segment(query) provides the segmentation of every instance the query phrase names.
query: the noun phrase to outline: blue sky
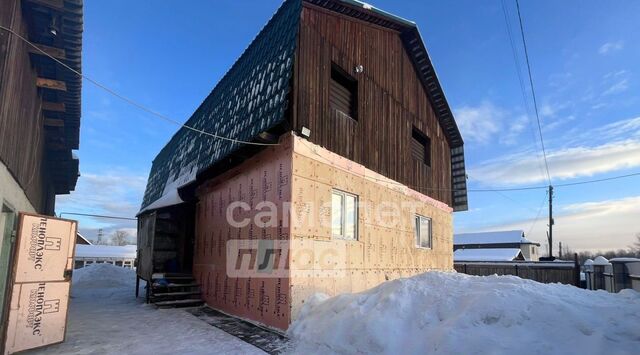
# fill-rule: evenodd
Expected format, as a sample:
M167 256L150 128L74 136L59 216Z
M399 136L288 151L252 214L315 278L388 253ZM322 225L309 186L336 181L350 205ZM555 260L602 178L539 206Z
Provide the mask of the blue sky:
M640 40L640 1L617 1L604 4L594 1L520 1L535 86L553 183L563 183L608 177L640 171L640 88L639 84ZM501 1L377 1L371 4L417 23L464 138L470 188L538 186L547 184L541 169L540 151L514 1L504 2L518 60L516 65ZM186 5L168 1L89 1L85 2L83 73L123 94L181 122L187 119L280 5L280 1L190 1ZM57 212L77 212L132 216L138 211L152 159L178 128L127 104L84 81L80 156L82 176L74 193L59 198ZM623 248L630 244L635 233L640 233L640 177L635 177L608 182L556 189L554 238L578 250ZM456 232L512 228L523 229L533 239L544 243L547 215L544 190L517 192L470 192L470 211L454 214ZM82 218L81 229L92 239L98 229L135 228L135 224ZM523 95L518 76L519 69L526 89Z

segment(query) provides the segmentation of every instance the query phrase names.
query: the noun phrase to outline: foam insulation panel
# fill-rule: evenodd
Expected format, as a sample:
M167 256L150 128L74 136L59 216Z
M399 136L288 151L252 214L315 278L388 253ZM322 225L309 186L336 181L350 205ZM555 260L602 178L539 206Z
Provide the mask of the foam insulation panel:
M321 292L333 296L341 293L362 291L386 281L431 270L453 270L452 239L452 209L443 203L421 194L349 160L296 136L290 135L282 137L280 145L266 149L237 167L202 185L198 190L198 199L194 274L202 286L204 300L211 307L279 329L286 329L310 294ZM228 268L228 242L235 240L288 242L289 251L278 250L276 258L285 258L286 272L278 277L231 277ZM331 196L333 188L357 195L361 204L367 205L358 212L358 240L350 241L331 238ZM415 247L414 218L416 213L432 219L432 248L424 249ZM277 224L264 225L253 223L261 203L266 201L277 205ZM236 207L230 215L236 221L248 218L253 221L245 227L233 227L227 219L227 208L235 201L245 202L251 207L247 210ZM387 218L376 215L375 209L386 204L394 206L414 205L416 209L400 208L398 218ZM257 247L243 256L251 260L260 259ZM230 255L236 259L242 255Z

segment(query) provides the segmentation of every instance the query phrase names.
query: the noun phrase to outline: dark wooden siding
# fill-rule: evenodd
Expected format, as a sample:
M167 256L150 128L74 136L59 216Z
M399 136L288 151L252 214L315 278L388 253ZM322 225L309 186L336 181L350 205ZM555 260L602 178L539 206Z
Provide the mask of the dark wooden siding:
M293 128L299 130L304 126L311 130L310 140L354 161L436 199L451 205L451 171L449 146L428 98L397 32L353 19L306 3L302 11L294 77ZM349 72L358 82L357 123L329 106L329 92L332 61ZM414 126L429 137L431 144L431 167L417 160L411 154L412 130ZM363 73L356 74L353 70L358 65L363 65Z
M37 211L43 213L53 213L53 189L47 177L44 158L45 152L45 135L41 110L41 102L36 85L36 71L32 66L26 45L13 36L9 36L6 31L0 31L0 159L24 190L29 200ZM0 24L13 29L25 36L27 32L27 25L22 16L20 1L1 1L0 6Z

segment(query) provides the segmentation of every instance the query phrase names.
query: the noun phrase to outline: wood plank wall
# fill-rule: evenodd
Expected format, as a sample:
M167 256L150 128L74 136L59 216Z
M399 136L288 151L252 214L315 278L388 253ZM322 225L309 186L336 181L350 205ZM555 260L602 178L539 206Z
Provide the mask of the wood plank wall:
M5 31L0 31L0 160L8 169L24 190L31 203L38 212L45 213L53 213L53 203L54 195L47 178L44 160L45 150L45 135L41 110L41 102L36 85L37 74L30 61L27 45ZM0 2L0 24L11 28L26 37L27 25L22 16L20 1L14 0Z
M451 182L450 151L448 143L412 63L404 48L398 32L367 23L305 3L303 7L293 84L294 90L292 119L293 127L298 131L304 126L311 130L310 140L335 152L431 197L451 205ZM332 61L347 71L358 80L358 122L354 121L329 107L329 91ZM412 129L414 125L431 139L431 168L411 156ZM356 75L353 68L363 64L364 72Z

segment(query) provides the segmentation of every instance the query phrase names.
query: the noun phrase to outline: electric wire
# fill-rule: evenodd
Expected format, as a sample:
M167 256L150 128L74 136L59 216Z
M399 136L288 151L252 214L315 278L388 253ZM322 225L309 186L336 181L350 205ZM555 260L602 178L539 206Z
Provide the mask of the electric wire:
M266 143L245 141L221 136L196 128L189 126L158 112L113 90L97 81L81 73L39 48L39 47L11 29L0 25L0 29L4 30L15 36L36 50L54 61L81 78L84 79L114 96L152 115L160 118L166 121L186 129L193 131L202 135L209 136L214 138L243 144L265 146L271 146L280 144L278 143Z
M513 34L508 8L507 10L506 0L501 0L502 8L508 37L514 62L514 66L516 72L527 119L529 122L532 140L538 149L541 150L536 133L536 124L533 120L531 113L531 109L527 97L527 91L525 86L525 82L522 76L521 70L520 59ZM542 163L543 158L539 150L535 153L538 157L537 163L541 174L543 177L545 173Z
M542 131L537 101L532 76L531 68L525 36L522 18L520 9L519 0L516 0L516 4L522 40L524 49L528 73L532 96L534 108L542 150L545 166L547 178L550 186L552 184L549 169Z
M530 235L533 229L540 217L540 215L547 199L548 193L548 191L547 190L538 210L535 218L526 235Z
M59 217L62 217L64 215L72 215L81 216L94 217L110 219L129 220L137 220L136 218L128 217L110 216L106 215L92 214L81 213L69 212L61 212L63 213L59 213Z

